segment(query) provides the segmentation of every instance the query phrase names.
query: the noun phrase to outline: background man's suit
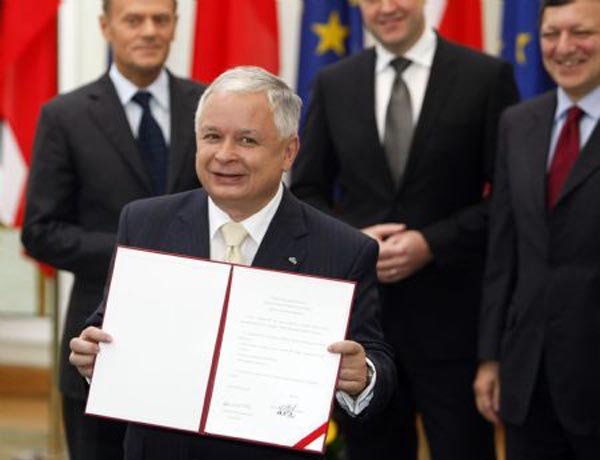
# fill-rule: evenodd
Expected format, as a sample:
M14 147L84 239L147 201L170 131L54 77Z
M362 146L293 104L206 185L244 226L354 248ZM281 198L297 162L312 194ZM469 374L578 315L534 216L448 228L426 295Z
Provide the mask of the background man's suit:
M492 214L489 260L487 269L480 338L480 358L500 361L500 410L502 421L520 425L527 415L536 381L543 372L558 420L570 432L581 436L600 435L600 393L597 388L600 377L600 209L600 129L597 125L579 155L555 207L548 211L546 204L546 166L556 105L556 92L551 92L509 109L503 117L500 125L497 169L491 210Z
M362 439L368 444L363 453L388 458L409 458L416 447L400 437L412 430L411 412L416 398L421 412L434 416L447 428L460 430L455 411L462 410L463 432L456 431L446 443L463 444L492 441L474 408L470 382L475 374L476 337L487 213L482 198L484 187L491 179L498 119L502 110L518 98L510 65L452 44L438 37L437 47L403 182L399 190L395 190L384 151L378 135L375 117L375 50L368 50L325 69L316 80L302 140L302 147L293 172L292 191L300 198L330 212L358 228L384 222L399 222L422 232L434 255L434 261L413 276L391 285L381 285L383 300L383 321L386 339L395 349L400 383L395 405L384 422ZM425 420L429 442L435 457L439 431ZM454 416L439 409L441 400L452 401ZM360 427L351 437L359 447L364 430ZM456 362L470 363L457 371ZM388 443L372 441L386 437ZM429 373L437 369L442 376ZM446 450L444 458L453 455Z
M253 266L359 281L349 331L349 338L362 344L377 371L374 395L368 407L357 418L362 419L383 409L395 387L395 375L390 349L383 343L375 268L377 248L373 241L341 223L300 202L285 189L282 200L253 261ZM207 194L200 190L135 202L125 208L119 226L119 244L205 258L210 258ZM315 454L300 454L287 450L185 434L173 431L146 427L131 424L126 439L126 460L157 459L186 460L194 458L205 460L219 460L254 459L269 460L299 458L316 459ZM100 326L102 312L98 311L88 324ZM289 257L295 257L298 264L291 264Z
M98 80L72 92L58 97L43 107L37 130L27 196L27 204L22 239L28 253L37 259L61 269L73 272L75 276L66 318L61 349L60 376L60 389L65 397L84 403L86 395L85 382L68 360L69 350L68 341L79 334L85 322L101 301L104 285L116 239L119 214L123 206L131 201L153 195L151 184L129 124L110 77L106 75ZM193 118L203 86L169 75L171 130L171 140L168 157L168 193L186 190L199 186L194 170L195 141Z

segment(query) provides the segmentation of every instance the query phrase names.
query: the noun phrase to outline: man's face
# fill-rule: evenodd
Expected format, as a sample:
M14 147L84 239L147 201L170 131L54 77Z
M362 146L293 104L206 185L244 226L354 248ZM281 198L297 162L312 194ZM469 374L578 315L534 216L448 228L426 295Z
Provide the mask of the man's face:
M100 17L101 27L105 38L112 48L114 61L121 73L130 80L140 86L145 86L154 80L167 59L171 42L174 37L177 18L175 14L173 0L111 0L109 13Z
M424 4L425 0L360 0L360 7L365 25L374 37L388 50L397 55L401 55L409 49L421 36L425 27Z
M600 0L578 0L565 5L546 8L543 14L541 24L541 45L544 65L550 75L559 86L576 102L600 84Z
M238 94L229 92L213 93L206 101L198 126L197 139L196 172L204 188L218 206L225 211L235 220L243 220L258 211L267 204L277 191L284 172L290 169L297 153L299 144L297 136L281 139L274 123L273 114L265 93Z

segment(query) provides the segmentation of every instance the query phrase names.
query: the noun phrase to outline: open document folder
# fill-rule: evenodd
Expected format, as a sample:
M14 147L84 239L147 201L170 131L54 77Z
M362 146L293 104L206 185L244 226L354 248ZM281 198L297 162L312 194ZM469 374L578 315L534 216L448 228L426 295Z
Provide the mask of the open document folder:
M88 399L86 413L95 415L217 436L319 452L323 452L341 356L327 352L327 345L345 338L356 283L227 264L124 247L119 247L116 254L102 328L114 338L111 344L102 344L96 363Z

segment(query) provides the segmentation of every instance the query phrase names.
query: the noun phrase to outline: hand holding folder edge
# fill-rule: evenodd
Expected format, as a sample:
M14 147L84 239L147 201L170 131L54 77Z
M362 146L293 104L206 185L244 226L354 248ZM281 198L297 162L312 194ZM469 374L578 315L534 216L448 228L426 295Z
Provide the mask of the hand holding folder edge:
M223 420L223 417L219 415L220 409L215 411L215 399L220 403L227 403L229 392L220 390L228 384L232 384L225 373L219 373L222 361L227 363L225 367L234 368L235 359L239 359L241 355L235 355L231 349L233 347L227 345L220 349L222 343L235 343L235 331L228 339L228 330L234 328L239 327L242 322L235 319L237 314L242 321L244 316L239 316L239 310L236 314L236 304L243 300L243 303L248 303L247 297L253 297L252 291L255 291L256 282L253 278L249 285L244 286L244 273L248 273L251 275L260 275L259 278L266 276L271 280L274 276L276 281L278 277L289 278L300 283L301 291L311 292L316 290L313 288L306 289L305 283L317 282L317 284L324 282L329 283L334 283L335 285L345 287L346 291L347 304L333 316L336 317L335 322L342 322L341 326L337 329L342 331L338 338L343 340L346 330L354 285L355 284L344 281L323 280L318 278L307 276L285 274L266 270L260 270L243 267L234 267L232 270L230 265L212 262L202 261L185 258L153 253L125 248L120 248L117 259L121 257L122 253L141 255L145 258L149 257L152 259L161 258L169 258L176 261L179 266L182 263L200 264L205 266L217 267L229 277L229 282L226 289L224 289L231 298L227 302L223 302L225 306L222 313L219 317L222 331L219 331L219 339L214 353L216 359L212 366L211 375L206 398L207 406L209 410L197 412L194 416L197 417L199 413L202 413L202 425L198 431L197 427L193 430L202 432L208 423L210 432L210 425L216 428L212 433L218 436L233 437L227 430L231 428L231 421ZM314 424L309 430L308 426L304 428L308 435L296 442L276 440L272 443L288 447L305 448L314 440L310 438L318 434L315 439L319 438L326 428L326 424L331 406L331 401L333 394L333 387L337 379L337 388L352 394L360 393L366 384L366 368L364 364L364 351L361 345L355 342L345 341L333 344L329 347L329 351L335 353L343 353L342 363L340 368L339 381L336 377L336 373L338 366L339 356L331 356L334 360L333 373L331 383L331 388L327 388L325 392L327 401L325 415L318 423L311 422ZM97 329L87 328L79 338L72 341L72 350L73 348L72 360L73 364L78 365L85 374L90 375L96 353L98 349L96 345L92 343L93 346L84 342L97 340L101 341L108 340L108 335L104 335ZM290 404L283 404L275 412L281 412L280 418L293 420L295 417L302 418L299 415L302 409L302 404L295 404L293 400ZM121 339L118 334L114 334L113 328L109 328L111 313L119 310L115 307L111 306L111 294L114 290L115 276L122 276L114 273L107 303L107 314L104 325L115 337L114 343L118 344ZM148 277L149 270L153 266L148 264L148 260L144 260L139 267L143 267L143 277L137 276L137 277L143 288L161 283L151 283ZM324 311L326 310L325 305L335 303L339 297L337 294L332 301L325 301L319 307L319 316L323 316ZM253 433L249 433L246 439L261 443L271 443L268 438L252 439ZM111 399L114 395L114 368L110 371ZM142 423L159 424L157 425L164 425L156 420L145 421L133 419L126 417L118 417ZM237 407L233 412L240 412L242 417L248 417L253 414L243 413L249 409L242 407ZM277 429L281 428L282 424L290 424L289 420L281 421L278 417L277 422ZM132 280L128 280L127 285L127 291L130 295L133 289ZM235 282L239 277L242 288L235 290ZM323 450L322 442L320 446L307 447L311 450ZM183 427L176 424L171 427L182 429L190 429L191 426ZM269 287L280 284L281 280L279 282L273 282L268 283ZM159 337L158 344L164 338L159 331L157 335ZM198 308L196 303L193 308L195 312L204 310ZM164 327L165 320L161 318L160 327ZM271 375L270 377L281 377L286 378L288 374L282 374L282 376L275 376ZM115 272L118 272L118 260L115 265ZM312 386L320 387L309 381L308 386ZM280 299L284 307L287 299ZM285 387L291 387L290 382L285 382ZM246 399L248 401L257 399L253 396ZM95 383L92 386L91 396L93 396ZM129 336L131 325L130 323L130 328L125 330ZM173 360L173 356L168 354L167 358ZM343 311L347 312L344 315L338 314ZM244 405L244 398L241 398L242 406ZM327 344L323 345L323 352L327 346ZM140 375L136 375L139 384ZM99 414L106 416L115 416L108 414ZM250 358L255 358L257 357L250 354ZM274 305L277 309L282 305ZM305 374L311 376L310 371ZM240 400L237 400L236 404L240 404ZM306 352L304 348L299 351ZM229 307L231 312L226 312ZM111 346L104 349L110 350ZM234 280L233 289L231 283ZM217 383L213 383L216 377ZM135 269L133 273L139 272ZM236 429L235 434L239 436ZM220 310L223 305L219 305ZM119 307L122 311L124 307ZM294 373L290 369L289 373ZM302 441L306 444L302 446ZM128 305L129 299L125 304ZM230 309L233 304L233 310ZM225 406L216 406L221 408ZM217 355L221 352L221 356ZM88 413L90 408L88 405ZM271 415L267 414L267 418ZM231 324L233 316L233 323ZM210 401L212 397L212 404Z
M367 370L365 363L366 356L363 346L354 341L344 340L330 345L327 350L332 353L339 353L342 357L336 390L343 391L352 396L360 394L366 387L368 383ZM70 345L72 351L70 361L78 370L83 377L88 378L92 377L96 357L100 350L99 343L112 343L112 337L104 331L96 327L90 326L85 329L80 336L72 339Z

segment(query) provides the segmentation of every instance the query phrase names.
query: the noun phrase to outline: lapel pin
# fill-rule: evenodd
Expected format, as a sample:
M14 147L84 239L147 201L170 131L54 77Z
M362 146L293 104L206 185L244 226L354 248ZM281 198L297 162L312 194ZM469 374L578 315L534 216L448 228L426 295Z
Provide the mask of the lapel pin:
M289 257L288 260L291 264L296 265L297 265L298 261L297 262L297 258L292 256L293 257Z

